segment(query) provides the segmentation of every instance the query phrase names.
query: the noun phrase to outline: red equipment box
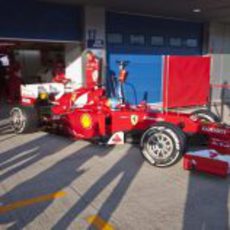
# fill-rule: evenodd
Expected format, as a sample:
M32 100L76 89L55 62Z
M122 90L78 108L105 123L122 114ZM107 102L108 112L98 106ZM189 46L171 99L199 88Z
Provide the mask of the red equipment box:
M187 170L195 170L212 174L220 176L225 177L229 174L230 170L230 156L222 155L217 152L214 150L200 150L202 151L198 151L187 153L184 155L183 168Z

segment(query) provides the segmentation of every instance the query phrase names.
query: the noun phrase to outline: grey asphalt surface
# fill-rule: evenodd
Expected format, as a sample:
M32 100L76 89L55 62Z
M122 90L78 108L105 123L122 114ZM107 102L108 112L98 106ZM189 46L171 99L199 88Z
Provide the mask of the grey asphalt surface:
M94 225L90 225L87 221L87 217L97 215L112 225L113 229L128 230L126 229L139 230L165 229L204 230L214 230L229 229L229 208L230 204L229 197L229 178L224 179L199 173L190 172L182 170L182 161L172 167L165 169L154 168L144 161L137 146L129 144L113 147L96 146L83 141L74 141L67 138L42 132L26 135L15 135L10 128L6 115L2 112L0 123L0 229L28 229L32 230L61 229L96 229ZM1 212L1 208L16 202L55 193L63 190L66 195L60 198L36 203L6 211Z

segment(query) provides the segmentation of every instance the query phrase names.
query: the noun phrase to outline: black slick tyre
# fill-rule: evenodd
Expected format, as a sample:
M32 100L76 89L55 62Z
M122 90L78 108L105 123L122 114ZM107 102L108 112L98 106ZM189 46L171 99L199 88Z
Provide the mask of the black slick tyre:
M203 110L198 110L193 112L191 115L191 117L199 120L205 122L220 122L221 120L218 116L209 110L201 109Z
M141 141L141 151L144 157L151 165L159 167L168 167L173 165L178 162L181 158L186 149L187 145L186 136L182 130L178 127L172 124L164 122L161 122L156 124L152 127L147 130L142 136Z
M37 111L33 108L14 107L13 107L10 112L10 122L11 126L15 132L15 133L20 134L25 133L29 133L37 131L38 127L38 118Z

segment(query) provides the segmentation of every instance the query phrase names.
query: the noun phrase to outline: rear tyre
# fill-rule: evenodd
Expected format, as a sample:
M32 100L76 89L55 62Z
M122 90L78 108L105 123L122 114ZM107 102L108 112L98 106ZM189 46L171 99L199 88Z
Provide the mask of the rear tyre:
M208 122L220 122L221 120L218 116L209 110L202 109L200 110L195 111L191 114L191 118L192 117L199 120L199 121Z
M180 128L172 124L163 122L157 124L146 131L143 135L141 141L141 150L144 157L150 164L159 167L168 167L173 165L178 162L181 158L186 148L186 136Z
M11 126L15 132L16 133L18 134L35 132L38 128L38 118L36 109L30 108L15 107L11 109L10 114L10 122Z

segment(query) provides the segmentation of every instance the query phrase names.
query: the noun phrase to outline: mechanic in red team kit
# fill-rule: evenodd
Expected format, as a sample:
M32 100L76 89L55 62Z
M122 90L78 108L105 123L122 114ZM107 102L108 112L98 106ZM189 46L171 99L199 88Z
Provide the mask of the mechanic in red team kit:
M86 54L86 67L85 71L86 79L86 88L84 88L76 94L75 92L73 93L68 93L66 94L58 100L57 99L57 104L60 105L64 105L62 106L57 106L53 107L53 112L54 110L57 114L63 112L63 107L65 111L68 107L69 109L76 103L76 99L81 95L84 97L83 95L86 95L85 93L86 93L88 88L92 89L92 92L88 93L87 93L87 97L89 101L91 101L102 100L100 96L102 95L104 91L103 90L99 90L98 86L99 86L101 82L100 81L100 62L98 58L90 51L89 50ZM59 76L54 79L62 79L62 75ZM59 82L61 81L57 81L55 82Z
M93 88L99 85L100 85L101 81L100 76L100 61L93 52L89 51L86 54L86 71L85 69L86 75L86 86L89 88Z
M66 78L65 73L65 66L63 62L61 61L59 61L54 64L53 72L53 76L54 76L52 80L53 82L66 84L66 82L67 84L69 80Z
M0 101L2 100L5 95L6 80L5 77L5 67L3 65L1 59L0 62Z
M20 87L22 83L22 79L21 66L19 62L14 59L14 56L10 61L10 65L8 68L8 74L7 72L8 78L7 84L8 92L8 102L11 104L17 103L20 99Z

